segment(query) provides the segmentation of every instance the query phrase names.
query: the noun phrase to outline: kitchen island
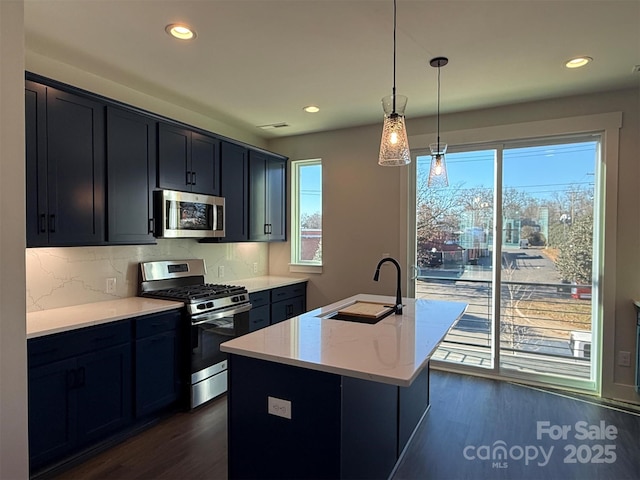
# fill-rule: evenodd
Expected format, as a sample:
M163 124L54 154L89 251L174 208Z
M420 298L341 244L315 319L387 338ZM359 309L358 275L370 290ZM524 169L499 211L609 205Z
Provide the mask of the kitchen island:
M229 478L388 478L429 406L429 359L451 327L464 313L467 304L405 298L403 314L391 314L372 324L333 319L337 312L357 302L368 302L384 305L394 305L394 297L361 294L351 297L224 343L221 347L229 356L228 424L229 428Z

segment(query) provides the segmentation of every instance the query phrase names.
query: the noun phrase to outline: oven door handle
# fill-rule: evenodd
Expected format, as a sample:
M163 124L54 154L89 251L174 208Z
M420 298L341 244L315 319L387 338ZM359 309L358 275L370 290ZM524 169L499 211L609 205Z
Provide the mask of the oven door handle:
M230 308L215 312L204 313L200 315L192 317L192 325L199 325L209 323L218 319L232 316L241 313L248 311L252 308L252 304L248 303L239 306ZM199 317L203 317L203 320L199 320Z

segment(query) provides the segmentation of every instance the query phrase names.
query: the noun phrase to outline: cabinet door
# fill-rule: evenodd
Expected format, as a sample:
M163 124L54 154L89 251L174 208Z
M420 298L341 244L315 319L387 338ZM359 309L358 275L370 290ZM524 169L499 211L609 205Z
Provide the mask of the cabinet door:
M153 233L153 192L156 176L156 121L148 117L108 106L107 116L107 242L122 244L143 244L156 243Z
M186 129L162 123L159 123L158 132L158 188L182 191L189 191L191 180L190 164L191 152L191 132Z
M179 400L180 394L180 367L181 363L178 337L177 332L173 330L141 339L136 341L135 368L136 376L135 415L139 417L153 413Z
M105 168L104 123L104 104L52 88L47 86L47 138L48 218L49 244L63 246L100 244L104 242L104 172Z
M250 185L249 196L250 200L249 207L249 239L253 241L265 241L282 240L286 239L285 230L285 163L283 159L271 157L260 152L251 151L249 155L250 160L249 169Z
M31 81L25 81L25 126L26 154L26 232L27 246L35 247L48 245L47 194L47 167L46 130L46 87Z
M97 351L77 358L79 386L76 390L78 410L78 445L82 446L98 440L128 425L132 420L132 405L131 344L129 343Z
M266 163L267 201L267 222L269 225L269 241L284 241L286 238L286 214L285 210L286 206L285 196L286 180L286 164L284 160L273 158L268 158Z
M301 314L305 312L305 297L300 296L279 302L273 303L271 306L271 323L275 324Z
M73 450L76 444L76 398L73 393L76 359L68 359L29 369L28 386L29 448L30 466L33 470Z
M249 240L254 241L268 241L268 225L266 209L267 202L266 177L266 157L260 153L251 151L249 155Z
M248 241L248 150L243 147L222 141L221 148L221 196L225 198L225 236L223 241L228 242Z
M220 196L220 156L219 151L220 145L218 140L214 138L194 132L191 132L191 164L190 187L193 192L216 196Z

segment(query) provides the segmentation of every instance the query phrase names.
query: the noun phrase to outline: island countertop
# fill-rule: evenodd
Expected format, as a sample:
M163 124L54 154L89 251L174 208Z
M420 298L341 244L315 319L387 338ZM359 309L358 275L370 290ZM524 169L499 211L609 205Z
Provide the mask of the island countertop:
M467 307L466 303L403 298L403 315L391 314L374 325L326 318L335 312L358 301L394 304L394 297L364 294L359 294L226 342L221 345L221 350L225 352L294 366L400 386L409 386L424 367L439 344L453 325L462 315Z

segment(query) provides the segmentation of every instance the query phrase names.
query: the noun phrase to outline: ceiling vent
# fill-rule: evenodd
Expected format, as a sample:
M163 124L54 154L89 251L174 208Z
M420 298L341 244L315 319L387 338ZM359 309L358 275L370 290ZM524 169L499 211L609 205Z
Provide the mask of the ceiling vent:
M258 126L258 128L265 130L283 128L285 127L289 127L289 124L285 122L278 122L280 123L276 123L263 125Z

